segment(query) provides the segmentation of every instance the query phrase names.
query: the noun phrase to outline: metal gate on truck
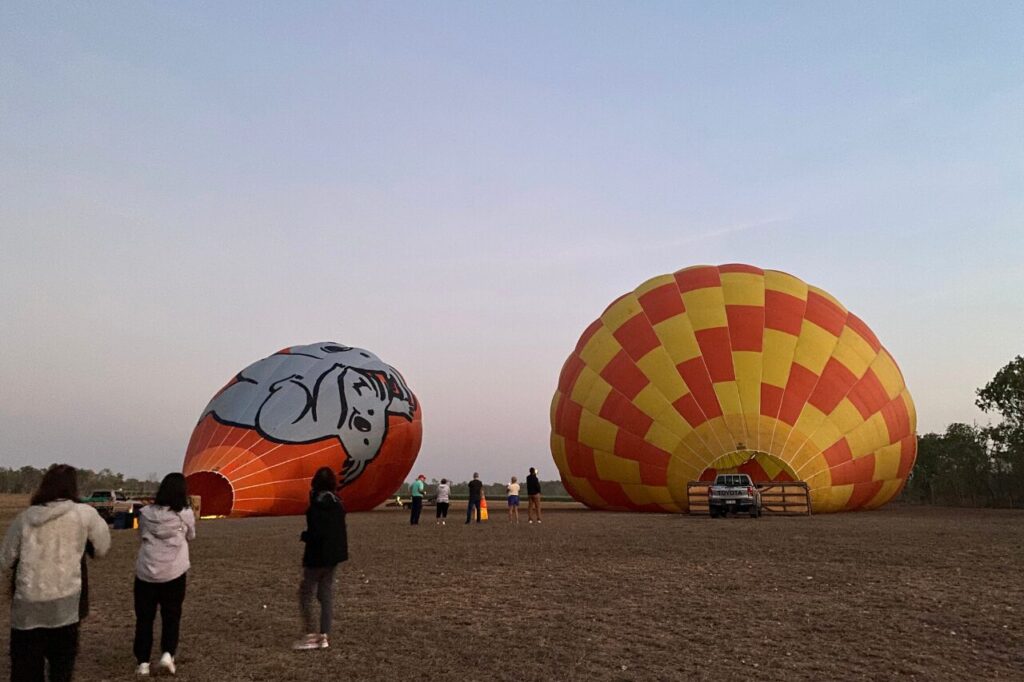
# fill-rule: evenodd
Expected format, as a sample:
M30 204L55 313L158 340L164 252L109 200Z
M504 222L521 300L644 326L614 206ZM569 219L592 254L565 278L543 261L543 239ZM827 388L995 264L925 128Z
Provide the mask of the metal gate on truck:
M766 514L783 515L811 515L811 508L808 487L804 481L791 481L787 482L754 482L761 495L762 512ZM708 491L711 481L692 481L687 483L687 495L690 514L709 515L708 502Z

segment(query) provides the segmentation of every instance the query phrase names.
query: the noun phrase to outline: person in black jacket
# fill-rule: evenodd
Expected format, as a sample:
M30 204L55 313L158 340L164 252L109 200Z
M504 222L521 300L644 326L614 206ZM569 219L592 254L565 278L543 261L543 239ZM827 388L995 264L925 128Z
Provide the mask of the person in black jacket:
M336 565L348 559L347 537L344 506L335 493L337 486L336 474L328 467L322 467L313 476L309 507L306 512L307 528L300 537L305 544L303 556L303 576L299 591L299 599L306 635L292 647L298 650L325 649L329 646L328 638L332 623L334 580ZM320 605L319 631L313 603L314 593Z
M527 490L529 501L528 513L529 521L532 525L535 515L537 523L541 523L541 486L535 468L531 467L527 479Z

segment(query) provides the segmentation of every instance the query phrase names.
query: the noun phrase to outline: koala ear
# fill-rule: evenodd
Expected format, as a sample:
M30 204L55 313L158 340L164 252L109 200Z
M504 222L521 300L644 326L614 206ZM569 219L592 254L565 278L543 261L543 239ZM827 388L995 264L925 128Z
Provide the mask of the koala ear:
M411 420L413 415L413 409L409 401L398 397L392 397L388 405L387 410L388 414L394 414L399 415Z

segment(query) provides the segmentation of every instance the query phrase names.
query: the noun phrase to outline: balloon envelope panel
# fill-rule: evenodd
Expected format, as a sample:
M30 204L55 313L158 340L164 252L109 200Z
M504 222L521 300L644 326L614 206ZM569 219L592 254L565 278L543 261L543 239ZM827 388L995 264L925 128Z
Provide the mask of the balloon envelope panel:
M551 449L566 488L577 499L594 508L647 511L686 511L686 482L712 479L717 472L747 472L757 481L806 481L815 513L879 507L900 493L916 457L916 413L898 366L865 323L826 292L785 273L734 264L718 266L696 266L651 279L614 301L585 331L563 367L551 408Z
M203 515L285 515L305 512L311 478L317 469L326 465L337 473L343 501L350 511L371 509L390 497L410 472L421 444L422 426L420 405L399 372L368 351L331 342L286 348L243 369L209 402L192 434L183 467L191 493L201 495Z

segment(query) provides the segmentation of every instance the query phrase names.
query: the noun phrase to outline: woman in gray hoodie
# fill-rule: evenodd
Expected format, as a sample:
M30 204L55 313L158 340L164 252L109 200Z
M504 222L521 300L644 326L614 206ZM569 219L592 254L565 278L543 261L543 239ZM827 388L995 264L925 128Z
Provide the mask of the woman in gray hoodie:
M134 602L136 618L134 653L138 664L136 671L139 675L149 675L155 615L159 606L162 621L161 640L162 656L157 665L172 675L176 669L174 658L178 646L180 621L186 588L186 574L190 567L188 542L195 538L195 515L189 507L185 477L180 473L171 473L164 478L159 487L154 504L143 507L140 512L139 521L140 549L137 557L134 590Z
M71 681L78 649L82 559L88 541L92 543L95 557L106 555L110 545L109 529L94 508L78 502L77 472L74 467L62 464L49 467L32 499L30 507L19 515L9 527L0 550L0 568L6 577L13 577L14 592L11 607L11 680L42 680L47 661L51 682Z

